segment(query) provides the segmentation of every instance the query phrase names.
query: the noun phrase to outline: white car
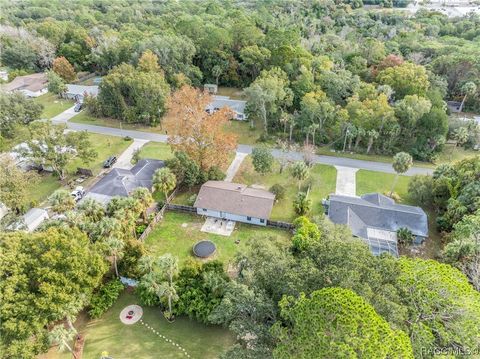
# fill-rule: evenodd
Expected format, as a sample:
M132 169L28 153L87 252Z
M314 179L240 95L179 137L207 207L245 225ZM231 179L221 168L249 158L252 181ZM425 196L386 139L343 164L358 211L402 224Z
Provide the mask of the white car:
M77 202L81 200L85 195L86 193L83 187L82 186L78 186L71 192L71 196L74 198L75 202Z

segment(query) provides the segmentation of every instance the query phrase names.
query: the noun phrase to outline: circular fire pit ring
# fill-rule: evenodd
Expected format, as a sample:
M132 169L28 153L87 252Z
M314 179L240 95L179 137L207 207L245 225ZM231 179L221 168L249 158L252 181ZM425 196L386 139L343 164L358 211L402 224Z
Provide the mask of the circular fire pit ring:
M215 245L212 241L208 240L204 240L197 242L193 247L193 253L198 257L203 258L207 258L214 254L216 250L216 246Z

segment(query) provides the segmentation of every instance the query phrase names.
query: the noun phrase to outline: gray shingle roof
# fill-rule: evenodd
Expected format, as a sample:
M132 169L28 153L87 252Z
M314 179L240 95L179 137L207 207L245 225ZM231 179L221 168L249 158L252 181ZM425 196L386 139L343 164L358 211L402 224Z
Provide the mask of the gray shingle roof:
M216 109L221 109L225 107L228 107L237 113L242 114L244 114L246 103L246 101L236 100L230 99L229 97L225 96L213 96L213 102L207 106L208 110L212 111Z
M243 184L239 184L221 181L209 181L202 185L194 205L194 207L207 209L216 211L220 211L243 216L248 216L263 219L268 219L274 203L275 195L268 191L249 187Z
M109 197L120 196L124 197L128 196L130 192L139 187L143 187L151 189L152 185L152 178L155 171L160 168L164 167L164 162L160 160L146 159L141 159L131 170L116 168L112 169L108 174L95 184L89 192Z
M397 204L390 198L378 193L372 193L359 197L354 197L339 195L331 195L329 199L329 206L328 217L335 223L348 225L352 231L352 234L365 240L370 246L374 254L378 254L385 251L398 255L395 232L401 228L408 228L415 236L428 237L428 221L425 212L419 207Z
M99 91L99 87L97 86L87 86L83 85L67 84L67 89L66 93L68 94L75 95L82 95L82 96L86 93L91 96L97 96Z

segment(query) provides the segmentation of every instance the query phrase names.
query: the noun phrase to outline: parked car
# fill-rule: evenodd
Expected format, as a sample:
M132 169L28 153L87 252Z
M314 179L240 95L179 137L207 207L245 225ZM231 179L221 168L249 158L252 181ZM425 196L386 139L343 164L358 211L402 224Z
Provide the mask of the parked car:
M104 162L103 167L105 168L109 168L117 161L117 157L115 156L111 156Z
M83 107L83 103L76 103L75 108L74 106L74 111L76 112L80 112Z
M77 202L81 200L85 195L86 193L83 187L82 186L77 186L71 193L71 195L74 199L76 203Z

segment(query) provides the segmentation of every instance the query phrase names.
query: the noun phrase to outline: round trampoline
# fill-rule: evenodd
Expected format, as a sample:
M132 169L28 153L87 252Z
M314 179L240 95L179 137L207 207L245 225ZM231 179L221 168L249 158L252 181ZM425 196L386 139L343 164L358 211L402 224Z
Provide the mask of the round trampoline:
M210 256L216 251L216 247L215 245L212 241L208 240L204 240L197 242L193 247L193 251L196 256L202 258L206 258Z

